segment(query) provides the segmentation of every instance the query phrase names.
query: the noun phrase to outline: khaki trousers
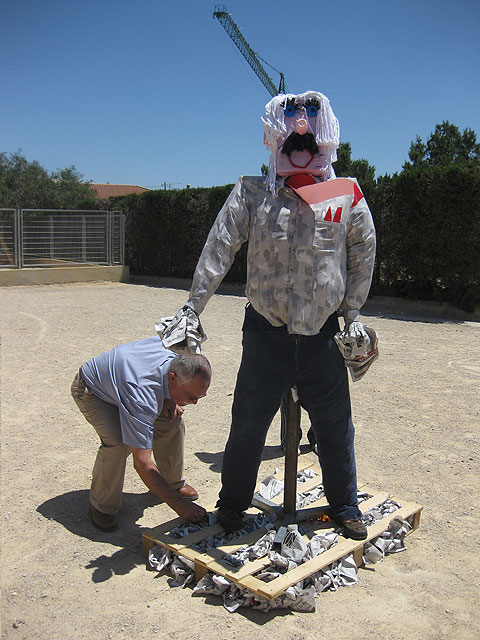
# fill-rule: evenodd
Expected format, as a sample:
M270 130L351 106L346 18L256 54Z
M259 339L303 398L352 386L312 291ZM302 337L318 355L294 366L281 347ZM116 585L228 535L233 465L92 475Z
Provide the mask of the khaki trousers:
M74 378L71 388L72 397L88 422L93 426L101 441L93 468L90 495L90 502L96 509L104 513L115 515L120 510L127 457L131 454L131 448L123 443L118 408L103 401L87 388L79 372ZM154 423L153 442L152 446L155 463L160 473L173 489L179 489L185 484L184 475L184 445L185 427L182 417L170 422L165 416L158 416Z

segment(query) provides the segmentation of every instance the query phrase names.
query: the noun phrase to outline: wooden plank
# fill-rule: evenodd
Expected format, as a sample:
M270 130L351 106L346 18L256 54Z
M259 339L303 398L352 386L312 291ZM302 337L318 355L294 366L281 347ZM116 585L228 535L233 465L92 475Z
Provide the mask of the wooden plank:
M248 563L238 568L229 568L221 561L221 557L207 564L209 570L220 573L226 577L245 586L244 579L254 573L270 564L267 556ZM358 548L360 551L360 556L357 552L357 557L361 558L361 552L365 541L354 541L348 538L348 544L349 550L343 552L338 550L338 545L332 548L333 560L328 560L326 555L327 561L323 566L332 562L340 557L354 551ZM373 506L376 506L384 501L389 494L383 492L362 503L364 512ZM216 555L220 556L219 552L221 548L212 551L212 555ZM310 562L300 565L299 569L306 567ZM294 582L290 582L288 585L294 584L304 578L299 578ZM307 574L310 575L319 569L315 569ZM324 532L327 530L323 528L317 532ZM201 562L205 562L206 559L204 555ZM315 527L311 526L311 531L315 531ZM267 584L260 581L261 585ZM306 542L309 540L303 536ZM244 544L252 544L245 541ZM299 573L305 573L305 569ZM257 532L252 532L252 536ZM325 556L326 551L321 557ZM273 584L275 580L270 583L268 584ZM307 578L307 575L302 576ZM275 579L280 581L280 578ZM261 537L262 533L257 539Z
M374 523L368 527L368 536L364 543L365 543L376 537L388 529L390 522L395 519L398 518L405 520L418 510L422 508L419 504L411 502L404 502L401 508L391 513L387 514L380 520Z
M162 544L163 546L174 545L178 545L181 539L183 542L186 538L178 539L174 538L167 533L172 529L186 522L181 517L176 517L162 524L152 528L146 529L142 532L143 550L147 556L150 549L157 544ZM205 508L208 511L212 511L215 507L215 502ZM201 536L200 539L204 539Z
M216 523L216 524L201 529L179 539L178 538L177 542L181 542L183 547L188 547L196 545L207 537L214 536L223 531L223 530L220 524ZM174 538L171 538L172 541L176 541Z
M196 563L195 566L195 583L199 583L197 582L202 579L208 572L208 568Z
M204 558L208 560L208 554L199 557L189 553L194 550L186 549L185 555L196 562L199 562L205 571L213 571L244 587L269 599L277 597L289 587L322 569L337 560L353 552L355 563L359 566L363 563L363 548L365 544L385 531L392 520L399 517L403 520L422 509L421 505L414 503L405 503L401 508L390 514L368 527L368 537L364 540L353 540L340 536L338 544L306 563L300 565L291 571L267 583L260 580L253 575L270 564L268 555L246 564L238 568L231 568L217 560L204 562ZM249 537L254 541L254 534L258 532L253 532L244 537L244 544L252 544L245 540ZM211 552L220 551L219 547ZM382 498L380 494L377 498Z
M149 552L155 545L156 547L156 542L144 534L142 536L142 547L144 555L148 557Z
M181 517L177 517L153 528L148 529L144 530L144 534L149 536L151 539L155 539L157 535L163 534L185 522Z
M143 538L147 545L147 555L149 549L158 544L164 546L177 553L182 554L189 558L194 559L191 553L184 553L185 549L197 544L209 536L214 535L222 531L221 526L217 523L208 527L203 528L182 538L175 538L165 533L179 524L185 523L182 519L176 518L164 524L144 532ZM253 544L258 538L258 532L267 530L263 528L236 538L233 542L218 548L222 557L226 553L232 553L244 544ZM246 517L258 515L258 511L250 508L246 513ZM199 556L199 561L204 563L203 553L192 549L191 551Z
M254 576L245 576L241 582L241 586L244 587L254 593L262 596L261 591L262 589L266 584L268 584Z
M341 557L353 552L355 548L363 546L363 541L353 541L339 536L339 543L306 563L300 565L279 577L264 585L258 593L270 599L278 596L290 586L313 574Z
M232 541L217 547L206 553L216 553L214 559L217 559L227 554L231 554L238 550L241 547L245 545L253 545L268 532L266 527L262 527L241 536Z
M363 513L373 506L376 506L385 500L389 494L385 492L381 493L377 493L369 499L362 502L359 506L360 511ZM314 520L308 520L300 523L309 533L325 531L330 528L323 526ZM309 504L304 508L308 509L314 509L328 506L327 498L323 497L322 498ZM372 494L374 492L370 489L368 493ZM336 524L332 522L332 527ZM364 491L363 487L361 491Z
M155 539L150 538L154 544L163 546L175 552L176 553L180 553L183 549L188 548L182 543L182 539L176 539L172 537L165 534L157 535ZM148 534L144 534L144 538L149 538Z
M178 550L178 551L174 549L170 549L173 551L178 555L186 558L194 562L197 562L198 552L197 550L193 549L190 547L184 547Z
M390 494L386 492L382 492L380 493L376 493L370 498L362 502L358 505L361 512L365 514L368 510L381 504L387 499ZM369 491L368 493L374 493Z
M359 567L363 565L363 544L362 547L360 547L356 548L353 552L354 561L357 567Z
M209 571L213 571L217 572L231 580L240 584L243 586L243 580L248 576L259 571L270 564L271 564L268 554L260 558L249 562L238 568L234 568L226 569L225 565L218 562L210 563L208 566Z
M423 507L419 505L420 509L414 513L411 522L412 529L408 532L407 536L408 535L418 528L420 524L420 518Z
M206 566L212 562L220 562L226 553L232 553L244 544L252 544L266 532L260 533L256 531L236 539L234 542L203 554L189 548L209 536L215 535L221 531L221 526L216 524L198 531L179 539L171 537L167 532L183 523L182 519L178 517L143 533L143 550L148 556L148 551L157 544L164 546L176 553L181 554ZM389 494L384 492L375 495L368 500L361 503L360 508L363 513L370 508L383 502ZM325 527L318 527L316 522L302 523L310 534L321 531L325 531ZM315 508L328 505L325 497L310 504L307 508ZM257 510L250 510L246 512L247 516L259 514ZM361 484L362 491L367 490ZM368 490L369 494L373 492L372 488Z
M403 520L422 507L415 503L406 503L403 507L390 514L368 527L368 535L366 539L360 541L344 538L340 536L338 544L318 556L276 579L266 584L259 593L268 598L273 598L278 596L290 586L311 575L322 569L333 562L351 553L354 553L354 558L359 556L357 549L363 550L363 546L372 539L377 537L387 529L392 520L399 517Z
M235 553L238 549L244 545L251 545L255 543L268 531L263 527L254 531L244 535L225 545L210 549L203 553L198 553L198 561L205 565L209 566L221 562L225 555ZM230 565L220 564L221 567L229 569Z

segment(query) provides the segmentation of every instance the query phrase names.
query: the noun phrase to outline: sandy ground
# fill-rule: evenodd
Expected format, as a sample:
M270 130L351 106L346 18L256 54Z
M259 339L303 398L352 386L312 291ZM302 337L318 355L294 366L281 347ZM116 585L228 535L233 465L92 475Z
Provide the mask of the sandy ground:
M120 530L105 535L92 527L87 516L89 480L98 438L74 405L68 390L76 370L85 360L118 344L153 334L153 320L176 311L187 298L182 288L150 286L146 284L95 283L89 284L15 287L1 289L2 553L2 639L202 639L208 638L316 640L324 633L341 639L383 637L418 639L479 637L478 596L479 573L478 498L479 378L478 349L480 323L368 309L366 320L380 335L381 357L364 380L352 386L359 479L406 500L416 501L424 505L420 528L407 538L408 550L360 573L359 585L319 595L316 613L273 612L266 614L246 609L230 615L217 598L191 598L191 589L170 589L166 576L147 571L141 548L141 528L158 525L174 515L165 504L155 504L129 462ZM238 295L216 295L201 317L209 338L203 350L213 365L214 377L207 399L187 409L186 480L200 491L202 504L213 503L219 490L222 453L228 434L231 399L240 356L240 332L245 299ZM262 478L283 465L277 418L269 433L261 469ZM301 456L301 463L314 460L310 452Z

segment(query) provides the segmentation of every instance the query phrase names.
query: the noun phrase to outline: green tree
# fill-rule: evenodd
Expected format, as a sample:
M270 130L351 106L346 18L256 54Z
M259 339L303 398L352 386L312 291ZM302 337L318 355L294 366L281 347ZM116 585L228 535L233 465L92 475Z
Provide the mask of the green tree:
M49 176L47 171L36 161L29 162L17 151L12 154L0 153L0 206L5 207L20 207L31 208L36 207L40 208L48 206L55 200L55 184Z
M445 166L460 163L468 166L472 166L480 163L480 147L475 132L467 127L462 133L459 128L448 121L436 125L435 131L431 134L425 144L418 134L410 146L409 153L410 162L405 163L403 168L407 169L412 166L418 167L425 166Z
M341 175L344 176L348 174L351 163L351 146L348 142L346 143L340 143L340 144L337 150L337 160L334 164L334 168L337 175Z
M82 177L73 166L50 173L36 161L29 161L19 152L11 153L1 152L0 157L0 207L37 208L67 208L93 206L96 201L87 183L82 182Z
M70 167L58 170L50 175L56 184L56 192L62 207L79 206L86 206L95 202L95 198L88 184L83 181L83 177L72 164Z
M352 152L350 143L346 142L344 143L340 143L337 153L337 161L334 163L334 167L337 177L353 177L357 178L361 186L369 185L370 187L375 181L375 166L371 165L366 159L362 159L352 160L351 155Z

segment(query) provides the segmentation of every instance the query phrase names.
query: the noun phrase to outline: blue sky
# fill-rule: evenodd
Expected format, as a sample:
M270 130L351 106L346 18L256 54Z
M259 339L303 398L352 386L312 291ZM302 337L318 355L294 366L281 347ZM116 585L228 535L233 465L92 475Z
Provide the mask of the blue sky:
M0 9L1 51L0 151L18 151L50 170L74 165L86 180L159 187L165 183L173 187L221 185L235 181L239 175L256 175L268 160L260 118L269 96L213 15L213 1L187 0L177 3L160 0L82 0L17 0L3 3ZM359 1L295 3L290 0L228 0L226 6L252 48L285 76L289 92L317 90L328 96L341 127L341 140L351 142L353 158L365 158L377 168L377 175L398 171L407 158L410 143L418 133L424 140L442 120L474 129L480 139L480 3L476 0ZM276 85L279 75L270 71Z

